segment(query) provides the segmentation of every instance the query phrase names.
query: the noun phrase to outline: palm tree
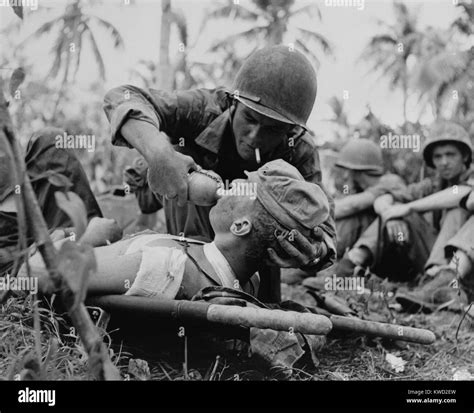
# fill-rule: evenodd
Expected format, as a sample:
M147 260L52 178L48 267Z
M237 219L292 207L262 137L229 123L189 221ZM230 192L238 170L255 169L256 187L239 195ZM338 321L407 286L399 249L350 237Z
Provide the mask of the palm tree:
M421 100L425 99L425 105L429 103L433 108L433 112L436 117L440 116L445 102L453 101L451 93L454 89L461 96L457 97L460 104L464 97L465 93L469 91L469 76L472 81L472 71L470 76L469 73L472 69L472 52L459 50L459 45L454 42L449 32L445 31L435 31L428 35L422 45L419 59L413 70L411 82L413 88L417 90Z
M393 5L396 19L394 24L389 24L379 21L386 31L373 37L362 54L361 59L365 61L368 60L373 62L371 69L378 72L383 76L389 77L390 85L393 89L401 86L403 93L403 113L405 124L407 120L408 80L408 71L407 62L410 56L414 54L415 50L418 50L417 46L423 37L421 32L418 31L416 14L410 11L405 4L395 1Z
M159 61L158 70L159 68L158 83L159 90L171 90L172 86L172 70L169 55L169 49L171 26L171 0L161 0L161 15Z
M252 46L252 52L265 45L275 45L283 43L285 39L290 39L292 43L310 58L319 66L319 60L312 46L320 47L325 54L332 54L332 48L328 40L319 33L303 27L295 26L293 22L295 17L304 14L321 19L321 14L317 4L311 4L295 9L295 0L251 0L251 7L247 7L242 4L237 4L232 0L227 0L209 13L203 23L201 30L212 20L221 18L238 19L244 22L253 24L251 28L224 38L214 43L210 50L215 52L220 50L230 43L234 44L240 41L246 42Z
M136 64L134 68L130 70L129 74L131 78L138 78L144 86L146 88L157 87L159 83L158 81L158 77L160 73L159 64L152 60L140 59Z
M346 111L345 104L344 106L345 101L337 96L332 96L327 102L328 105L332 113L332 115L329 119L325 119L326 122L330 122L334 128L334 141L331 146L340 148L340 147L348 134L349 128L349 124Z
M81 5L81 0L75 0L67 6L64 14L44 24L37 30L33 34L30 38L37 38L49 33L53 30L58 29L58 34L52 50L54 56L54 60L49 74L55 79L62 71L62 77L61 86L53 113L53 118L56 113L58 105L63 93L65 85L74 80L80 67L84 40L88 40L98 66L100 79L104 80L106 76L105 65L100 51L95 38L94 31L90 25L96 24L110 33L113 40L115 48L123 47L123 40L117 29L110 23L98 17L83 13Z
M333 96L328 100L328 104L332 111L334 116L329 120L342 127L347 128L349 127L349 124L345 110L344 104L344 100L335 96Z
M455 20L448 31L429 31L422 48L421 58L414 73L413 83L419 92L421 97L425 99L433 105L435 115L440 117L442 109L451 102L451 116L455 117L462 122L474 109L474 47L464 51L461 46L455 39L460 35L468 38L474 34L474 3L461 2L457 5L463 12L461 16Z
M42 25L31 37L37 38L49 33L54 29L58 29L58 35L52 50L54 54L54 61L50 73L52 77L57 77L62 70L63 74L62 83L64 84L75 79L80 66L83 47L83 41L88 39L98 65L100 79L105 80L105 67L102 55L97 44L91 24L97 24L102 28L110 32L113 40L115 48L123 47L123 40L117 29L110 23L98 17L83 13L81 5L81 0L75 0L67 6L64 14Z
M453 22L452 28L456 29L461 33L468 36L474 34L474 3L471 1L462 1L457 4L457 7L461 9L462 13L460 17Z
M143 59L139 60L135 68L130 71L130 76L139 78L146 88L156 87L162 90L187 89L199 83L191 73L192 65L188 61L187 57L188 45L188 28L186 19L183 13L179 10L172 9L171 4L171 0L162 0L161 7L162 12L161 16L160 45L159 58L155 60L151 59ZM178 30L179 50L176 61L173 63L169 53L171 32L173 26Z

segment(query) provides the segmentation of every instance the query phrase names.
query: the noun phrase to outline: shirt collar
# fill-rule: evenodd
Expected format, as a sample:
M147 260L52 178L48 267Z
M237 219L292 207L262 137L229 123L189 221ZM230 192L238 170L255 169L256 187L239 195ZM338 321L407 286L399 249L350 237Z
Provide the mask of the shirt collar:
M222 144L224 135L229 132L231 132L230 128L231 124L231 117L230 110L232 109L227 109L210 123L201 133L196 139L195 142L202 147L214 153L214 154L218 154L220 148Z
M225 257L217 247L215 242L211 242L204 245L203 250L205 256L214 269L220 280L222 286L230 288L236 288L235 280L237 280L236 276L230 265ZM241 287L236 287L239 289Z
M465 184L472 185L474 182L474 168L471 166L468 168L460 174L456 180L451 181L447 181L441 178L439 174L436 175L435 179L437 179L438 185L439 187L444 189L445 188L454 185Z
M460 181L461 183L468 182L472 183L472 181L474 177L474 167L471 165L470 167L466 169L466 171L461 174Z

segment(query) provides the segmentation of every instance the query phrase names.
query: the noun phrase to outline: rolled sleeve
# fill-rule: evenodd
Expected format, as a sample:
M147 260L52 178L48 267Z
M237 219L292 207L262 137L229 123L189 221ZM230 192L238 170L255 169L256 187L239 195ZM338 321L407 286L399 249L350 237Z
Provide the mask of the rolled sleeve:
M177 144L180 138L193 140L217 117L221 114L226 104L226 94L224 88L210 89L197 89L185 91L173 92L152 89L144 90L127 84L113 89L106 94L104 101L104 110L111 126L112 144L131 147L121 134L120 129L130 118L147 122L168 135L172 144Z
M121 127L130 119L141 120L149 123L159 130L162 123L161 119L153 104L153 97L145 91L133 86L127 85L112 89L105 95L104 102L104 111L110 123L111 131L112 145L132 147L121 134Z

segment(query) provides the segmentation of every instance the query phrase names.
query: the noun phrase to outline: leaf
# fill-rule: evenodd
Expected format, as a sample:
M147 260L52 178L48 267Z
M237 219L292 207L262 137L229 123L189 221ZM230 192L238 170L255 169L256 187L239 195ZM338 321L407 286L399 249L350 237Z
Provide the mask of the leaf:
M48 367L48 366L51 362L54 363L58 354L58 341L55 337L51 337L49 341L49 348L47 354L43 363L42 366L43 371L46 372Z
M12 97L13 97L16 92L18 88L23 82L25 79L25 72L23 68L19 67L14 70L14 71L10 79L9 90Z
M23 6L15 6L13 5L11 6L16 16L17 15L22 21L23 19Z
M400 373L404 371L405 365L407 362L400 357L395 356L394 354L388 353L387 353L385 358L388 363L389 363L391 368L397 373Z
M129 374L134 376L136 379L144 381L149 380L151 376L150 371L148 364L145 360L139 359L130 359L129 362L128 368L128 372Z
M59 256L58 269L62 276L64 281L69 289L68 293L73 294L73 302L69 312L73 311L78 305L84 301L87 293L87 285L90 277L97 269L97 265L92 246L87 245L83 245L70 241L66 241L61 247L59 251Z
M51 171L49 171L48 181L53 185L61 188L65 188L67 189L73 186L70 180L64 175L57 172Z
M87 225L87 214L85 206L82 200L76 193L72 192L67 192L65 193L58 191L54 193L55 195L56 202L59 208L65 212L69 217L73 223L75 229L76 239L80 239L84 233L86 229Z
M349 379L347 375L347 374L340 372L333 372L329 371L328 373L332 379L333 378L334 380L343 381L348 381Z
M452 369L454 372L452 378L452 380L459 381L474 380L474 375L469 372L467 367L464 367L456 369Z

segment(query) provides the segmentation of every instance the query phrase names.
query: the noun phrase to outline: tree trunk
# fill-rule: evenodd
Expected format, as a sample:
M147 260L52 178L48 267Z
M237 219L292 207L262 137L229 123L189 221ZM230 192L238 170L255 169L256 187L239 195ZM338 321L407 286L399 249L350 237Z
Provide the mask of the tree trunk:
M267 41L267 45L270 46L278 45L282 44L284 32L285 30L283 22L279 19L276 19L273 24Z
M161 0L162 11L161 20L160 40L159 63L158 68L159 72L157 77L158 81L157 87L162 90L171 91L173 84L173 71L170 62L169 51L171 20L171 0Z
M403 77L403 111L404 123L406 126L407 122L407 109L408 89L408 81L407 76L408 78L407 70L406 61L405 61Z

